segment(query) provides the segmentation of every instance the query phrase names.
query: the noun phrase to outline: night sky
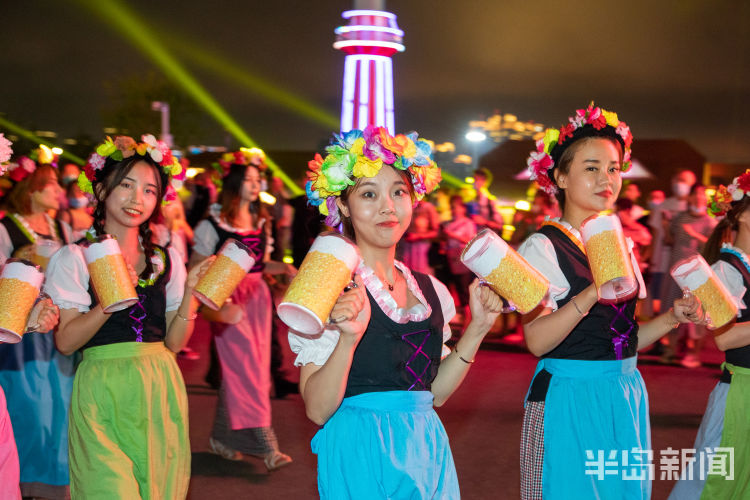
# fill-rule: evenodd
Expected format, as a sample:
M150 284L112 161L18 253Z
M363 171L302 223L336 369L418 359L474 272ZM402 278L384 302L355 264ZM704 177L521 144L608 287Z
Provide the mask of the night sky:
M481 0L447 1L404 0L387 2L405 33L406 52L394 56L396 127L399 131L415 130L437 142L454 141L461 150L469 121L500 111L553 126L560 126L575 108L585 106L592 98L630 124L636 138L678 138L687 140L711 162L750 162L750 142L746 137L750 107L750 2L722 0L636 1ZM101 113L108 108L106 84L158 70L147 58L87 7L85 2L34 0L25 2L3 2L0 11L0 36L3 52L0 76L0 111L9 121L35 129L56 130L63 137L85 132L98 139L106 123ZM318 105L336 118L339 114L344 55L332 48L335 27L343 23L339 13L352 7L350 1L151 1L128 1L160 37L189 42L233 62L237 67ZM333 130L284 109L191 62L189 51L174 50L174 54L260 145L268 150L313 150ZM207 143L223 143L227 134L207 115L201 117Z

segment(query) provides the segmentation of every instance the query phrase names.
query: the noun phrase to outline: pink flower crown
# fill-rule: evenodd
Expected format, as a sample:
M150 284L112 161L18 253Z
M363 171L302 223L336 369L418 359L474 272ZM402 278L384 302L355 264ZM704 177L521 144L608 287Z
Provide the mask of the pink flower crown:
M708 212L716 216L723 216L730 210L733 202L741 201L743 197L750 194L750 169L739 176L734 178L732 182L729 186L720 185L708 206Z
M626 172L631 167L631 146L633 138L629 128L625 122L619 120L616 113L594 106L593 101L587 108L577 110L575 116L569 118L569 123L558 129L547 129L543 137L536 142L537 150L530 153L527 163L531 180L535 180L541 189L550 195L554 195L559 190L549 174L555 166L555 160L559 161L563 151L578 139L591 136L605 137L609 136L617 138L623 145L623 159L621 171Z
M332 227L336 226L342 221L335 202L343 190L355 184L355 178L376 176L384 164L402 170L408 171L417 199L421 199L436 188L442 179L441 170L434 161L432 155L432 148L429 142L419 138L416 132L393 136L383 127L368 126L363 130L352 130L340 135L334 134L336 142L326 148L327 155L324 159L319 153L308 164L309 169L307 173L309 179L305 186L309 204L318 207L321 214L326 215L326 224Z
M118 136L113 140L109 137L96 148L96 152L91 154L83 170L78 177L78 184L82 191L94 195L92 182L96 179L97 172L104 168L107 158L117 161L121 161L136 154L143 156L148 155L153 161L159 165L170 180L165 189L163 203L167 203L176 199L176 189L172 182L176 181L180 183L184 180L186 173L178 159L173 156L171 150L163 141L159 141L151 134L141 136L143 142L137 143L129 136Z
M13 153L12 147L12 142L5 138L3 133L0 133L0 176L4 175L8 167L8 163Z

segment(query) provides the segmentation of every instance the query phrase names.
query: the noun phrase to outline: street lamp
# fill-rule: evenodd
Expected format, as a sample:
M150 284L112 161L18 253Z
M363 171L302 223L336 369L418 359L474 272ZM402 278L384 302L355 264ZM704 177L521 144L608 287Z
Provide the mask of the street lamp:
M478 157L479 147L480 143L487 139L487 135L483 131L479 130L471 130L465 134L465 138L473 144L473 160L472 162L473 170L476 171L478 167Z
M152 111L161 111L161 129L160 140L164 142L170 149L173 147L173 139L170 133L170 110L168 102L158 101L152 101Z

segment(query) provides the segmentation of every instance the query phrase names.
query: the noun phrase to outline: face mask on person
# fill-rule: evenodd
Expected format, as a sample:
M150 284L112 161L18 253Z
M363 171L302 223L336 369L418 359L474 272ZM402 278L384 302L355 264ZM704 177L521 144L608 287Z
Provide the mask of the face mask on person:
M691 186L686 183L680 181L672 183L672 190L675 196L679 197L683 197L687 196L690 192Z
M88 199L85 197L76 197L74 198L70 198L68 201L70 208L83 208L87 206L88 204Z
M61 178L61 182L63 186L67 186L78 179L77 178L76 176L64 176Z

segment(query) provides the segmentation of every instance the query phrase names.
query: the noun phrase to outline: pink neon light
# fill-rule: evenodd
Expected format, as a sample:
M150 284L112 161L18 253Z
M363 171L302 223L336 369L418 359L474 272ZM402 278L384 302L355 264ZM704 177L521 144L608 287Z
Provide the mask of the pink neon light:
M341 26L335 29L335 34L343 34L353 32L359 32L366 31L379 32L392 34L403 37L404 33L401 29L386 27L378 26L356 25L354 26Z
M357 16L369 16L384 17L395 20L396 18L395 14L388 12L383 11L367 10L350 10L342 13L342 18L347 19Z

